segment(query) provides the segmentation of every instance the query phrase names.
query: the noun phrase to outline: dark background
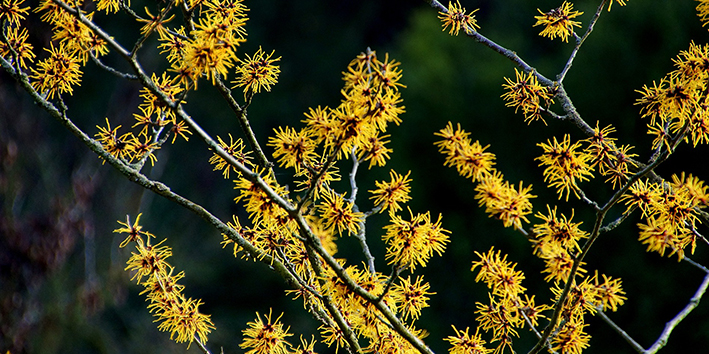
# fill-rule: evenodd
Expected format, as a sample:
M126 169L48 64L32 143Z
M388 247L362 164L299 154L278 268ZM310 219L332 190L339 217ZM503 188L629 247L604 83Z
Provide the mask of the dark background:
M125 353L184 352L185 345L171 342L168 335L157 330L138 287L123 270L130 250L118 249L117 220L143 212L142 225L173 247L172 265L186 272L185 295L205 300L201 310L211 315L217 329L207 342L213 352L240 353L241 331L257 312L285 313L282 320L297 336L316 334L316 325L299 302L284 296L285 283L265 265L233 258L230 250L220 248L221 235L196 216L139 188L102 162L56 121L36 107L4 71L0 75L0 304L0 351L11 349L13 353ZM497 156L497 167L511 183L533 184L535 212L545 212L548 203L567 215L572 210L588 232L594 215L575 199L563 204L543 183L541 170L533 160L541 152L536 144L569 132L574 140L584 138L572 124L547 119L548 127L539 122L529 125L500 99L504 77L515 76L512 62L463 36L452 37L442 30L436 12L422 1L287 1L261 0L244 2L249 7L248 40L238 51L251 54L260 47L281 57L282 74L272 92L257 95L249 111L250 120L263 145L277 125L299 126L307 107L336 106L340 102L341 74L350 60L368 47L402 62L405 112L402 125L389 128L393 156L386 168L359 169L360 208L369 208L366 190L374 188L374 180L388 179L389 167L401 173L411 170L412 211L443 215L443 226L453 233L447 251L420 271L435 292L417 325L431 332L427 342L435 352L446 353L448 344L442 340L456 328L475 327L475 302L487 302L486 286L474 282L474 273L469 271L475 251L484 252L494 245L526 272L523 285L543 303L552 295L542 277L543 262L533 257L523 236L488 218L473 199L474 185L443 165L443 157L435 150L433 134L449 122L458 123ZM631 0L625 8L615 4L611 12L604 12L564 82L581 115L591 126L614 124L620 144L633 144L641 161L650 157L650 139L645 133L647 121L639 120L636 91L672 70L672 59L691 42L705 43L709 35L696 16L696 2ZM703 273L685 263L648 253L637 240L637 215L599 239L587 258L587 270L622 278L628 301L611 317L642 345L649 348L668 321L685 305L702 280ZM482 34L516 52L550 79L562 69L573 45L540 37L532 16L560 5L558 1L464 1L466 9L481 8L477 15ZM211 154L197 137L161 149L157 165L146 172L226 220L242 210L233 203L234 187L207 163ZM112 123L130 127L139 102L139 86L115 79L88 63L81 85L67 101L70 117L91 136L108 116ZM214 136L241 135L237 121L215 91L203 80L199 91L188 96L187 111ZM685 352L689 348L703 348L709 339L709 309L703 302L673 333L663 353ZM707 148L684 146L658 170L666 178L683 170L707 181ZM588 315L591 353L630 353L633 349L599 319ZM126 46L137 36L137 29L124 14L113 17L97 14L95 20ZM386 216L371 219L367 227L379 271L388 272L379 238ZM147 72L164 70L165 62L151 43L139 53ZM357 243L345 237L338 242L341 256L358 265L362 260ZM600 178L583 185L589 197L603 203L610 195ZM49 36L35 14L26 23L38 48ZM586 13L579 20L586 26L599 1L577 1L575 8ZM527 330L520 330L521 338L515 341L515 350L526 353L535 339ZM707 265L706 244L700 244L693 259ZM144 5L154 9L155 3L134 1L132 7L141 14ZM119 59L110 55L104 61L126 71ZM317 345L318 353L334 353L334 348ZM287 180L289 171L279 170L279 179ZM345 176L350 166L344 162L340 167Z

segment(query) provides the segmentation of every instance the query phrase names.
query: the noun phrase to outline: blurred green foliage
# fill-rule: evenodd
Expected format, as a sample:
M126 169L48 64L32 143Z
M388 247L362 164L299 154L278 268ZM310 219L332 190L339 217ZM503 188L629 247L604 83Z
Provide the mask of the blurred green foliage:
M233 258L230 249L220 249L221 236L203 221L179 207L143 191L106 166L46 114L36 108L5 73L0 73L0 196L2 204L0 252L0 350L18 348L27 353L123 353L184 352L184 346L170 342L167 334L158 332L136 287L123 270L129 251L117 249L116 220L142 212L144 228L167 240L174 250L172 264L185 272L186 295L204 299L203 312L211 314L217 328L208 342L213 351L237 352L242 330L258 311L286 312L282 320L296 333L310 337L317 325L299 303L283 296L286 284L263 264ZM402 63L406 112L402 126L391 128L392 159L386 168L359 169L360 191L374 188L374 180L387 178L389 167L401 173L411 170L413 212L442 213L444 227L452 231L452 242L443 256L432 260L423 273L436 293L418 324L431 332L428 343L439 354L448 350L441 338L453 334L450 325L474 327L475 301L487 301L486 289L469 270L475 251L499 248L527 274L524 284L540 303L552 296L540 273L543 265L532 254L524 237L487 218L473 198L473 185L442 165L443 157L435 151L433 134L450 121L458 123L497 156L497 167L513 183L533 184L536 211L545 210L545 204L559 204L562 212L573 210L588 230L592 215L580 202L559 203L553 190L545 189L540 169L533 160L541 150L535 144L568 132L575 139L583 138L572 124L547 119L548 127L539 122L529 125L501 100L503 77L513 77L515 67L507 59L463 36L453 37L442 31L436 12L421 1L246 1L250 12L248 41L238 51L253 54L260 46L282 57L280 82L270 93L258 94L248 112L253 128L263 143L278 125L301 126L302 112L319 105L335 106L340 102L341 72L352 58L369 46L380 55L386 53ZM564 83L580 114L592 125L615 125L620 144L633 144L641 161L649 158L649 140L634 104L637 89L663 77L672 67L671 60L693 40L704 44L709 36L696 17L693 0L630 0L627 7L614 6L612 12L604 12ZM652 343L670 318L686 304L702 277L693 267L646 253L637 239L636 218L631 218L621 228L601 237L587 260L588 267L622 279L629 300L612 318L645 347ZM481 8L477 14L482 34L514 51L547 77L552 78L561 70L573 46L537 36L533 15L560 5L558 1L467 0L462 3L467 9ZM206 162L211 154L197 138L161 150L158 163L148 173L226 220L243 212L233 203L234 187ZM91 135L105 118L129 128L139 101L137 85L112 78L89 63L82 85L67 102L70 116ZM212 134L240 136L238 122L205 81L188 97L187 111ZM709 309L702 303L672 335L663 353L680 353L709 341ZM659 170L664 177L682 170L708 180L706 145L692 150L685 146ZM627 353L632 349L599 319L590 318L591 353ZM97 14L97 22L126 44L138 33L125 15L109 21ZM366 226L380 270L386 270L382 247L376 243L386 218L373 218ZM167 62L148 44L140 55L148 71L162 69ZM339 243L340 254L355 264L363 260L357 243L345 237ZM586 25L599 2L585 0L574 3ZM590 197L602 200L610 195L598 180L586 183ZM37 22L29 23L38 47L48 39ZM514 347L525 352L535 338L525 331ZM695 260L708 260L706 245L699 245ZM107 57L106 62L124 69L118 58ZM133 1L133 8L151 7L153 3ZM363 192L360 199L364 209L369 205ZM320 354L334 351L320 345Z

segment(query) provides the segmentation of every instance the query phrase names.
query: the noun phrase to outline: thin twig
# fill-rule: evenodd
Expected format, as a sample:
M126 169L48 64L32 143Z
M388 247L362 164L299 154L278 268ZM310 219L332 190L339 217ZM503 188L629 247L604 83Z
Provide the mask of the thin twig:
M615 220L604 226L598 231L601 233L605 233L610 231L614 229L620 225L620 224L628 218L637 207L637 205L634 205L631 209L626 212L625 212L619 217Z
M394 282L399 276L399 275L403 269L398 266L399 265L393 265L391 273L388 278L384 289L377 299L377 302L382 301L388 292L391 288Z
M354 204L357 196L358 191L358 187L356 181L356 176L360 162L356 155L356 147L353 147L350 153L351 159L353 164L351 170L349 174L349 180L351 189L351 193L350 197L346 199L348 201Z
M89 51L89 56L96 65L113 75L125 80L135 81L139 80L137 76L128 73L124 73L117 70L101 62L99 58L95 56L93 52Z
M204 354L211 354L211 352L206 347L199 339L195 333L194 340L198 345Z
M643 353L654 354L666 345L670 335L676 326L692 311L697 307L702 297L709 286L709 271L705 276L703 281L693 296L688 303L673 319L666 323L664 330L652 346Z
M574 191L580 198L583 201L590 205L595 211L599 211L601 209L600 208L596 202L589 199L585 194L581 188L579 187L574 183Z
M557 82L562 83L566 75L571 67L576 56L580 48L592 31L607 1L608 0L603 0L599 6L591 21L590 21L586 31L582 37L577 37L575 33L574 34L576 40L576 44L565 65L561 73L557 77Z
M246 106L243 107L239 105L233 97L230 90L219 76L215 81L217 83L216 87L225 99L232 110L235 114L243 132L247 139L251 148L255 153L258 160L258 165L272 173L273 163L269 161L258 141L252 129L247 116Z
M614 330L624 339L639 353L643 353L645 352L644 348L614 322L602 311L602 306L597 307L597 314Z

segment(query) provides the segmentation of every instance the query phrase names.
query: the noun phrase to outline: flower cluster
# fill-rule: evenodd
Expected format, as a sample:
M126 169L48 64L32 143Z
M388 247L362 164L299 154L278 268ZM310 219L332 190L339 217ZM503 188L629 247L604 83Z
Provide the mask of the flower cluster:
M132 253L125 269L133 273L132 279L146 289L140 294L145 294L150 303L147 307L160 323L158 327L161 331L170 332L170 338L178 343L199 341L203 345L207 340L207 335L215 328L210 316L199 312L199 306L203 304L199 299L186 298L183 293L184 286L177 282L184 277L184 272L175 273L174 268L166 261L172 254L171 248L162 244L165 240L153 245L150 240L156 236L144 230L139 223L141 215L139 214L132 225L129 218L125 222L118 222L122 227L113 232L128 234L126 238L121 242L120 247L126 247L129 243L134 243L137 251Z
M251 95L258 93L262 90L271 91L271 86L276 84L280 68L273 63L280 61L281 57L273 58L274 51L266 55L260 47L253 57L247 55L247 58L238 60L240 64L237 68L237 77L233 82L236 87L243 87L244 95Z
M626 300L620 279L615 279L602 275L603 281L599 281L597 272L593 277L585 277L581 283L574 281L571 286L568 295L563 303L560 322L555 329L556 336L551 341L552 349L564 353L579 353L589 345L590 336L584 330L587 325L584 320L585 314L594 314L599 310L606 310L610 309L614 311ZM554 301L559 301L564 290L557 285L551 289L555 297Z
M663 184L653 183L643 180L637 182L620 198L628 207L626 213L637 207L641 209L644 222L637 225L640 229L639 239L642 243L647 245L647 252L657 252L664 257L666 251L669 256L676 254L679 261L685 256L685 247L690 246L690 252L694 252L697 237L696 226L700 209L704 208L708 205L709 195L703 181L693 176L682 173L680 176L673 175L671 184Z
M541 120L546 124L541 114L553 103L553 89L543 86L539 84L534 72L523 73L515 68L516 78L514 81L505 77L506 84L501 85L506 91L501 97L506 100L506 107L515 107L515 114L520 108L525 118L525 122L531 123L532 121Z
M600 129L597 122L593 135L586 140L587 145L583 152L590 157L590 167L593 168L597 167L601 175L607 177L606 181L612 184L613 189L619 188L627 182L631 173L631 169L637 167L636 163L632 160L638 155L628 152L632 149L631 145L616 146L616 139L609 137L611 133L615 132L615 128L609 125L602 129Z
M534 16L537 21L534 25L535 27L542 25L546 27L540 32L540 36L547 37L553 40L557 37L562 38L562 41L567 42L570 35L574 33L574 27L579 27L581 26L580 22L571 20L583 14L583 12L575 11L573 9L573 4L564 1L560 7L551 10L545 13L538 9L541 16Z
M243 349L248 349L245 354L286 354L290 353L289 349L292 345L285 339L293 334L288 333L289 328L284 328L282 323L279 321L282 315L272 321L272 314L270 311L263 321L258 313L255 321L247 323L249 327L243 331L244 341L239 345Z
M439 12L439 18L442 22L443 30L444 31L450 27L449 34L452 35L458 35L461 29L467 34L477 31L480 27L477 23L474 13L478 11L478 9L468 12L463 8L458 0L456 0L456 3L450 2L446 12Z
M485 304L476 301L476 319L479 324L478 331L482 329L486 332L492 332L492 338L490 342L500 342L494 352L504 352L505 348L512 350L512 338L520 336L516 330L525 326L526 320L535 325L540 318L547 318L541 313L551 308L546 305L535 305L534 296L530 297L524 294L526 289L520 284L525 277L522 271L515 270L516 264L507 261L507 256L501 256L500 251L495 252L493 247L488 252L483 254L475 252L480 261L474 261L471 271L479 270L475 280L484 282L490 290L489 297L489 303ZM486 352L480 349L481 353Z
M391 215L391 224L385 226L386 233L382 238L387 244L386 259L388 259L390 264L394 264L401 267L415 269L417 265L424 266L432 256L434 252L440 255L445 250L445 245L449 242L448 231L441 227L440 215L437 221L432 222L429 213L415 215L411 214L410 220L406 220L398 215Z
M325 295L329 296L333 301L336 307L346 314L346 319L354 334L367 340L369 345L361 349L366 353L412 353L417 352L407 340L391 327L378 319L380 315L373 304L364 300L349 289L343 281L330 269L324 275L326 282L321 285L314 285ZM348 266L345 270L349 277L362 287L375 296L379 296L384 304L404 318L412 322L418 319L422 309L428 306L428 296L434 294L428 291L431 286L419 276L412 282L410 277L400 278L393 286L387 287L387 276L380 273L372 273L357 266ZM320 326L320 333L323 338L322 342L330 346L334 345L339 348L344 346L346 334L333 322ZM407 324L407 329L416 336L420 337L425 333L421 330L417 329L411 324ZM311 304L317 301L311 299Z
M702 46L691 43L688 50L680 52L679 56L674 60L675 70L671 72L658 83L654 83L650 86L643 86L642 90L638 92L643 96L636 101L641 109L641 117L649 117L648 134L654 136L653 148L659 151L664 146L671 154L677 144L687 137L691 139L693 145L709 143L709 119L706 108L709 97L706 93L706 87L709 81L708 67L709 59L709 45Z
M549 274L545 277L545 281L567 282L572 268L575 256L581 251L579 241L588 237L588 233L580 229L581 222L573 223L573 210L571 217L568 218L564 215L557 216L557 211L556 206L552 209L547 205L548 215L537 213L536 217L542 220L542 223L534 225L533 230L536 237L533 244L536 255L545 261L545 268L544 272ZM578 268L577 273L585 273L584 268Z
M446 157L445 165L455 167L460 175L470 179L474 182L479 182L475 189L477 193L475 197L481 206L485 207L487 213L492 217L502 220L505 227L512 226L517 229L522 229L522 222L528 222L526 216L532 212L532 205L530 201L535 196L530 193L531 186L524 187L521 181L518 188L504 180L503 174L493 167L495 155L489 152L485 152L488 146L482 147L478 141L472 142L469 137L469 133L461 129L459 124L455 131L450 121L446 127L435 134L443 139L435 143L439 149Z
M39 92L46 93L47 97L51 99L56 95L59 96L65 93L73 94L73 87L80 84L82 74L80 60L74 56L69 52L63 43L56 49L52 43L51 49L45 49L51 56L37 63L38 68L32 68L32 73L31 78L34 79L32 83L33 87Z
M615 132L615 128L610 125L600 130L597 124L593 131L593 135L586 139L572 143L569 134L564 135L563 141L558 141L555 137L545 143L536 144L543 149L542 155L536 158L544 169L543 173L545 181L551 187L556 189L560 199L568 200L569 195L573 192L576 197L581 198L581 189L578 184L594 177L593 171L597 168L600 174L606 178L605 182L611 184L613 189L619 188L628 182L633 170L637 165L633 159L637 155L629 152L633 147L629 145L617 146L610 134Z
M33 51L33 46L27 42L28 33L26 28L8 27L5 35L6 41L0 41L0 56L4 58L8 58L11 63L16 62L18 63L20 68L27 69L27 62L33 62L36 56ZM0 10L0 14L3 14L2 10Z
M392 170L390 172L391 182L386 182L374 181L377 189L368 191L373 195L369 198L374 200L374 204L379 207L381 211L388 210L391 215L403 209L399 203L407 203L412 198L409 196L410 188L409 183L412 181L409 178L410 172L403 176Z
M413 336L423 336L424 332L414 327L433 293L423 277L398 277L399 272L425 267L431 258L442 253L449 241L449 232L442 227L441 216L433 220L429 212L415 214L409 209L409 218L399 215L410 198L411 185L410 173L402 175L390 169L390 181L375 181L375 188L369 191L373 206L370 211L362 212L356 202L357 192L354 176L357 166L369 161L369 167L385 165L389 157L387 128L392 124L398 125L403 108L399 90L403 85L399 82L402 74L397 62L389 59L380 60L375 52L368 49L351 61L344 73L343 101L337 108L321 107L311 108L305 114L303 128L277 127L267 144L278 167L292 170L297 188L290 190L278 183L272 169L256 167L240 139L230 139L229 143L219 140L223 149L246 167L259 175L259 181L237 169L216 153L210 162L227 177L230 169L238 173L235 188L238 192L236 202L242 204L248 213L251 226L243 225L237 217L228 225L244 239L238 242L224 234L223 246L233 246L235 255L281 262L297 280L298 288L287 292L303 300L304 307L317 315L322 323L319 329L323 343L337 349L348 346L352 336L366 340L368 344L361 349L367 353L391 352L406 353L413 350L412 344L399 332L381 320L383 314L372 301L365 299L352 288L353 284L380 300L406 327ZM386 245L385 259L397 273L388 276L376 271L372 262L364 267L348 264L345 259L333 259L346 275L339 274L332 266L322 266L323 258L337 253L336 239L344 235L354 235L364 244L366 218L383 211L390 221L383 229L382 239ZM285 340L287 329L280 332L269 316L265 320L252 323L242 347L252 353L283 352L292 347ZM340 179L337 161L350 158L355 165L350 177L352 193L337 192L330 183ZM302 207L302 220L286 209L286 204Z
M277 128L275 137L269 138L269 145L275 148L274 156L278 158L279 165L288 168L294 168L296 172L305 177L323 178L329 175L322 171L331 168L333 159L340 159L355 154L359 160L371 162L369 166L384 166L391 150L386 146L388 135L383 134L386 130L389 123L400 124L399 114L404 113L399 92L401 73L397 62L387 59L380 61L374 51L363 53L350 63L344 75L345 86L342 92L345 100L336 108L319 107L306 113L305 127L299 130L291 128ZM315 181L304 182L310 185L320 185ZM317 173L300 173L304 170L309 170Z
M545 182L551 187L556 188L560 198L565 195L567 202L569 194L573 191L577 198L579 189L577 183L588 180L593 177L590 156L583 151L581 147L581 141L571 144L570 137L567 133L560 143L554 136L553 141L538 144L543 150L543 154L537 158L539 165L546 167L543 173Z

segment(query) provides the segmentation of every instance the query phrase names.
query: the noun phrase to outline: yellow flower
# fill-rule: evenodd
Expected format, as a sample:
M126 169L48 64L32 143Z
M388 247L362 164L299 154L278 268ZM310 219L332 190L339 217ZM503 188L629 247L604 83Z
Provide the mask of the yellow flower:
M282 314L272 321L272 311L270 310L268 315L262 319L258 313L255 321L247 323L248 327L242 331L244 339L240 346L243 349L248 349L245 354L286 354L290 353L289 349L292 345L285 339L293 334L288 333L289 327L284 328L283 324L279 322Z
M30 7L21 7L24 0L0 0L0 21L7 20L11 24L15 26L20 26L20 21L23 20L28 13Z
M333 181L339 181L341 178L339 171L336 165L330 164L328 168L324 173L321 169L325 168L327 162L324 156L317 160L313 161L308 168L303 168L294 175L294 177L305 177L305 179L295 181L297 186L295 192L301 192L313 188L313 197L316 201L324 191L329 189L330 183Z
M64 93L73 94L73 86L80 84L82 73L80 69L80 60L69 53L63 42L60 44L59 48L55 48L53 42L50 49L44 48L50 53L49 57L38 62L38 69L32 69L31 79L33 88L42 94L46 94L49 99L53 98L55 94L60 95Z
M315 152L316 145L310 136L310 131L306 129L298 131L290 127L274 129L276 137L269 137L268 146L274 147L273 157L278 159L278 162L281 167L285 166L287 168L293 167L297 173L304 167L310 167L317 156Z
M368 168L370 168L375 165L382 167L386 165L386 162L389 158L389 153L394 151L390 148L384 146L391 141L385 139L390 137L390 135L381 135L377 134L364 141L357 151L357 158L361 161L370 161Z
M160 53L167 53L167 59L172 64L178 63L182 60L187 44L187 37L183 26L173 32L164 30L158 31L160 44L159 43L158 48L164 48Z
M548 273L544 280L548 282L552 281L557 282L561 281L566 282L571 272L575 258L567 250L557 243L549 243L544 240L538 240L534 245L535 253L537 256L545 261L545 268L541 273ZM577 269L576 274L582 274L587 272L583 267L586 263L582 261Z
M140 283L143 277L150 277L157 276L161 278L167 274L167 270L172 267L166 261L172 254L171 248L167 246L160 246L165 241L164 239L155 245L151 245L146 241L145 245L136 244L137 253L133 252L127 263L125 270L136 271L131 280L137 279L137 282Z
M708 188L704 183L704 182L697 177L690 174L687 177L683 171L680 176L673 173L671 185L674 190L683 190L688 193L693 202L693 205L703 207L709 204L709 195L707 192Z
M129 235L120 243L119 248L124 248L128 243L132 242L136 242L140 246L145 244L141 236L142 234L148 238L153 237L156 237L146 231L142 231L142 226L139 224L142 213L136 217L135 223L131 224L129 216L127 216L125 223L120 221L117 222L124 227L116 229L112 232L117 233L126 233Z
M448 235L449 231L442 228L440 215L436 222L431 222L430 213L413 215L409 209L411 220L407 221L397 215L391 215L391 223L384 227L386 233L382 238L387 244L387 248L385 258L389 260L388 263L415 270L417 265L425 267L428 261L433 255L433 253L442 254L449 239Z
M496 218L502 221L504 226L508 227L512 226L516 229L522 229L522 221L529 222L526 216L532 212L532 205L530 199L537 197L531 194L531 186L524 187L521 181L518 188L511 185L508 181L504 181L502 173L498 171L494 171L490 174L484 175L481 181L475 188L476 194L475 199L477 199L480 206L485 206L486 210L490 217Z
M449 2L448 12L439 12L439 16L438 18L442 20L443 32L450 26L449 35L458 35L461 27L466 34L477 31L481 26L478 26L474 15L479 9L474 10L469 13L467 13L458 0L456 0L456 3Z
M412 283L410 277L404 278L391 289L391 296L403 313L403 319L406 320L410 317L414 320L418 319L422 309L428 307L429 295L433 295L436 293L428 292L430 285L426 282L422 283L423 279L422 276L417 276L416 280Z
M17 60L21 68L27 69L25 60L32 62L34 61L35 55L33 51L33 46L29 43L27 43L28 33L26 28L10 27L7 29L6 36L7 42L0 41L0 57L8 59L12 62L12 51L14 50L17 55Z
M244 146L241 137L234 140L229 133L230 143L227 144L221 137L217 136L217 139L220 147L242 164L248 167L253 167L253 163L251 161L250 151L244 152ZM226 160L214 152L212 156L209 160L210 164L214 165L214 171L221 170L225 179L228 179L230 175L230 171L234 171L241 178L241 172L236 167L229 164Z
M505 105L508 107L515 107L515 113L521 109L527 123L540 119L546 125L545 121L541 115L544 109L553 103L551 90L539 84L534 72L525 73L520 71L515 68L516 77L515 81L505 77L506 84L501 85L507 90L501 97L507 101Z
M140 92L140 97L143 98L143 102L139 106L145 115L157 115L159 121L167 120L168 121L174 122L176 117L174 112L163 100L163 99L152 93L147 87L143 87ZM169 101L174 101L178 100L178 95L184 91L183 88L178 85L177 78L172 78L168 76L166 72L163 72L159 78L154 72L151 76L151 81Z
M468 332L470 327L466 327L465 331L460 331L454 326L452 326L455 332L455 336L449 336L443 339L450 343L451 347L449 350L449 354L486 354L492 352L492 349L488 349L483 346L487 343L483 340L479 334L479 328L477 329L475 334L471 335Z
M697 14L699 16L703 26L706 26L709 22L709 0L696 0L700 3L696 6Z
M140 31L142 35L148 35L154 31L162 32L167 30L163 25L175 18L174 14L168 16L169 9L162 10L156 15L152 14L147 7L144 7L147 17L144 19L137 19L138 22L142 22L146 23L141 29Z
M99 130L99 133L95 134L96 139L108 153L116 157L125 161L130 161L133 157L133 146L131 143L134 138L133 134L130 132L124 134L120 136L118 134L118 130L121 126L116 126L115 128L111 128L108 118L106 118L106 127L96 126Z
M257 224L262 221L278 221L287 219L287 212L257 184L242 176L235 182L235 189L239 190L239 196L235 197L235 202L243 202L248 213L253 223ZM287 187L279 186L271 174L262 174L261 177L266 184L277 194L282 197L287 194Z
M202 343L207 342L207 335L215 328L210 315L200 313L198 307L204 303L200 300L195 300L191 298L184 298L184 296L180 296L178 301L166 303L156 315L159 318L155 321L162 321L158 326L158 330L170 332L170 337L177 343L188 342L191 344L196 338Z
M549 139L546 143L542 143L536 144L544 150L543 154L535 159L540 161L539 166L545 166L544 177L545 182L548 182L550 187L556 187L560 200L565 194L567 202L571 190L579 198L577 182L585 181L593 177L591 171L593 170L590 164L592 157L583 151L579 151L582 143L578 142L571 144L569 135L565 134L564 139L560 142L554 137L552 143Z
M596 287L596 300L598 304L602 306L603 310L611 309L613 311L617 311L618 306L622 306L627 299L624 295L625 293L622 289L622 280L617 278L615 279L602 274L603 282L599 283L597 276L594 276L595 282L594 286Z
M544 25L545 27L540 34L540 36L547 37L553 40L554 38L559 37L565 42L568 42L568 38L574 31L574 27L581 27L580 22L570 20L583 14L583 12L573 11L573 4L564 1L560 7L551 10L545 13L538 9L537 9L541 16L535 16L536 22L534 26Z
M584 349L589 347L590 336L584 332L584 328L588 325L581 322L567 322L558 330L558 334L551 340L552 350L562 353L567 353L580 354Z
M377 131L375 126L368 119L367 108L350 104L349 101L344 101L337 109L333 110L331 116L334 128L331 137L326 142L326 148L338 153L338 158L349 157L352 148L359 146L376 135Z
M184 58L179 68L181 70L190 70L190 77L197 78L204 74L214 85L217 76L225 77L228 73L228 69L233 66L234 54L232 50L223 43L219 42L201 36L187 42Z
M322 108L319 106L315 109L309 107L309 112L303 114L307 117L302 122L307 124L307 129L311 131L311 134L317 143L318 143L332 139L332 135L336 128L335 123L331 118L328 107Z
M475 250L475 253L481 260L472 263L471 271L475 271L476 268L480 268L475 280L485 282L487 286L491 289L492 294L504 298L515 298L526 290L521 284L522 281L525 277L522 271L515 270L516 264L506 260L507 255L500 257L500 251L495 252L494 247L491 247L489 251L485 254L481 254Z
M685 233L690 231L683 229L679 229L668 222L665 218L651 216L645 219L646 223L637 223L640 230L639 237L639 241L647 245L646 252L656 252L663 256L665 255L665 251L670 250L669 257L676 253L679 261L684 257L684 240L692 236Z
M401 175L392 170L390 172L391 182L386 182L374 181L377 189L368 191L373 195L369 198L374 200L374 205L382 208L381 211L388 210L390 214L394 214L403 208L398 203L405 203L411 199L409 195L410 189L409 183L412 181L409 179L410 171L404 176Z
M117 13L120 7L120 0L98 0L96 7L97 11L104 11L108 14L109 13ZM130 7L130 2L126 0L126 5Z
M239 59L239 64L236 69L236 77L234 81L235 87L244 87L244 96L250 96L263 90L270 92L271 86L277 83L280 68L273 63L280 61L281 57L276 58L272 58L274 51L269 54L265 54L260 46L258 50L252 57L247 54L245 60Z
M438 146L440 152L446 154L446 160L443 166L448 166L455 167L460 175L466 178L472 178L473 182L480 181L485 175L492 174L495 157L494 153L484 152L490 145L483 146L476 140L473 144L467 136L470 134L461 129L459 123L456 131L453 131L452 125L449 121L447 127L434 134L444 139L433 144Z
M514 329L520 327L524 324L524 320L518 314L517 308L510 298L495 299L492 294L488 294L489 300L489 304L484 304L476 301L476 319L479 324L479 328L488 331L492 330L493 336L490 343L498 341L500 342L493 353L504 353L506 348L512 349L512 337L519 337L518 332Z
M556 214L556 206L552 210L547 204L548 215L544 215L540 213L536 214L537 218L543 220L543 223L534 225L533 231L539 243L547 247L551 247L553 245L557 245L570 252L580 252L581 248L578 243L582 238L588 238L588 233L578 228L583 222L573 223L571 221L574 215L573 210L570 218L562 214L558 218ZM545 253L544 248L540 252Z
M132 226L128 217L125 223L118 221L123 227L115 230L114 232L128 233L128 237L120 244L123 248L128 242L135 241L137 253L133 252L127 263L126 271L135 272L131 280L135 280L145 288L140 294L145 294L150 303L147 308L157 318L154 322L160 322L158 330L170 332L170 338L178 343L187 342L191 343L196 339L203 343L207 342L207 335L215 328L209 316L199 312L198 307L202 304L201 300L186 299L182 293L184 286L177 282L184 277L184 272L173 275L174 268L165 260L172 255L171 247L162 244L164 240L155 245L151 245L150 239L153 235L143 230L139 223L140 213ZM147 236L144 243L140 234ZM143 277L148 278L141 283Z
M673 59L676 69L669 75L683 77L692 80L706 81L709 75L709 45L697 45L691 41L689 50L681 51L676 59Z
M133 159L138 160L142 160L146 158L150 160L152 167L157 160L157 157L155 156L154 151L160 148L157 142L153 141L152 138L147 136L148 135L143 135L143 141L140 140L140 135L139 137L135 137L131 140L132 150L134 152Z
M324 227L329 230L335 230L340 234L344 231L355 234L360 230L360 225L364 220L364 214L353 209L354 205L350 202L344 200L342 196L329 189L322 192L323 202L317 206Z
M608 11L610 11L612 6L614 2L618 3L621 6L625 6L627 0L609 0L608 9Z
M563 304L562 311L562 316L569 319L570 322L574 322L583 321L583 316L588 313L595 314L599 305L597 288L594 284L596 276L592 277L585 277L582 282L574 281ZM551 290L554 295L553 302L558 302L563 292L565 284L555 283Z

